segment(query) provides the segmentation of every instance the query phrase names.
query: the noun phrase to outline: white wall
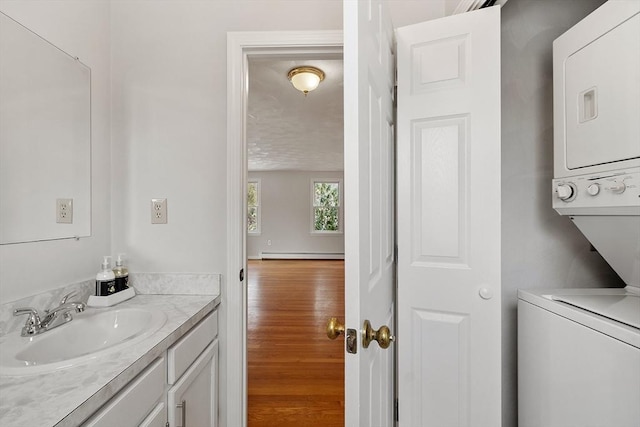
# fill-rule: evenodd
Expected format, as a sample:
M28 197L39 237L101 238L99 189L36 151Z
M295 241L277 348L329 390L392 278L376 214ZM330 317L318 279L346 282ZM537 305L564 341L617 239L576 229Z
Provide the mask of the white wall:
M129 0L112 2L112 31L113 191L112 208L113 251L128 253L130 272L201 272L226 273L226 207L227 81L226 44L228 31L309 30L339 30L342 26L342 2L337 0L269 1L238 0L166 1ZM150 225L149 200L155 197L168 198L168 225ZM223 351L220 358L221 388L220 393L222 426L226 425L226 356ZM226 291L227 281L223 275L220 334L221 348L225 348ZM234 383L242 378L229 378Z
M248 0L220 1L140 1L112 2L113 102L113 250L128 252L130 271L163 272L187 271L224 273L226 266L226 72L226 32L231 31L256 30L307 30L340 29L342 25L342 5L340 1L277 1L259 2ZM149 200L155 197L168 198L168 225L150 225Z
M619 278L596 252L591 252L589 243L566 216L559 216L551 207L551 183L553 167L552 41L600 5L605 0L509 0L502 10L502 216L503 376L503 427L517 426L517 366L516 311L517 289L618 286L622 284Z
M89 1L65 0L53 1L41 0L0 0L0 10L73 56L79 57L81 61L91 68L92 82L92 205L92 236L77 241L73 239L5 245L0 245L0 302L4 303L94 277L100 267L102 256L110 254L110 48L110 6L108 1L97 0Z
M311 233L311 183L313 179L343 179L343 172L311 172L272 171L268 172L249 172L249 179L256 178L260 179L261 195L261 235L247 235L247 257L258 257L261 252L344 253L344 233L331 235ZM266 242L271 241L271 246Z

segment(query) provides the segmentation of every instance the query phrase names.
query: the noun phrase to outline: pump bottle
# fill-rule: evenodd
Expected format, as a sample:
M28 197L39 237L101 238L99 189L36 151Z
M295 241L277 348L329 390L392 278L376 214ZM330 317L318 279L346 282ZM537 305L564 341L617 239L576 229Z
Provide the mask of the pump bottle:
M112 294L116 292L116 288L115 275L110 267L110 256L104 256L103 262L101 266L101 270L96 276L96 296L107 296Z
M125 290L129 288L128 283L128 271L127 267L125 267L123 262L124 254L118 254L116 262L116 266L112 270L115 276L115 286L116 292L121 292L119 291Z

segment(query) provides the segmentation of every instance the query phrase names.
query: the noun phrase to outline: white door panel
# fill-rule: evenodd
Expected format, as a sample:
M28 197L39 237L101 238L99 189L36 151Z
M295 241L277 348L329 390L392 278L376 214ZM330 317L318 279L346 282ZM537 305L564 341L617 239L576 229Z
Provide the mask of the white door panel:
M362 347L362 325L367 318L376 329L385 324L393 329L394 243L394 183L394 143L393 126L394 60L393 31L385 5L379 0L362 1L346 0L344 4L344 63L345 179L345 305L346 327L359 331L357 354L347 354L345 360L345 426L393 426L393 348L382 349L374 342L367 348Z
M499 426L501 422L500 260L500 9L494 7L397 29L398 47L398 182L398 364L399 422L401 426Z

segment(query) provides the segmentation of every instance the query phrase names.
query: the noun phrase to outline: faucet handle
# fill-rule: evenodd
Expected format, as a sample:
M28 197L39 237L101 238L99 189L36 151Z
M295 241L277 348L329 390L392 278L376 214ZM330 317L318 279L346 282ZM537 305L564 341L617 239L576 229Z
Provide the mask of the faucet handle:
M16 316L27 314L29 315L29 319L39 319L39 314L37 310L33 308L29 307L25 307L23 308L18 308L14 310L13 315Z
M28 315L27 320L22 330L22 336L27 336L36 334L41 325L41 322L39 314L37 310L29 307L19 308L14 310L13 315L15 316L24 315Z
M73 298L77 296L78 294L78 292L77 291L73 291L67 294L61 299L60 304L61 305L65 304L68 300L69 298Z

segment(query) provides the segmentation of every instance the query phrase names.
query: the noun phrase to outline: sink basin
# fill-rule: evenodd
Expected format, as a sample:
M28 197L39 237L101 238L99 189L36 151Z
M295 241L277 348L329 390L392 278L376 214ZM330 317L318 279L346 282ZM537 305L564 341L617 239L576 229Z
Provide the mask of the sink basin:
M112 309L87 310L83 313L74 315L74 320L45 333L31 337L20 337L20 330L0 338L0 375L8 376L38 374L67 368L99 358L141 341L154 333L166 323L166 315L159 310L139 308Z

